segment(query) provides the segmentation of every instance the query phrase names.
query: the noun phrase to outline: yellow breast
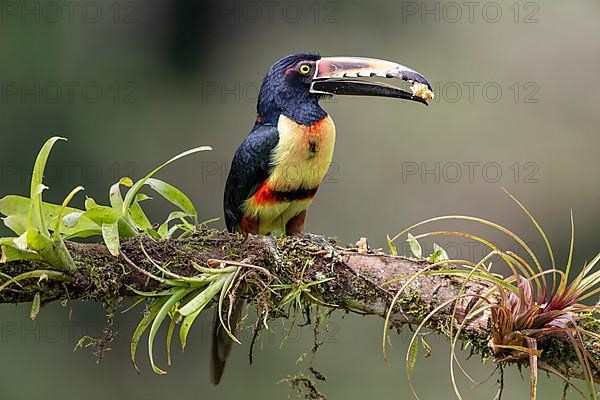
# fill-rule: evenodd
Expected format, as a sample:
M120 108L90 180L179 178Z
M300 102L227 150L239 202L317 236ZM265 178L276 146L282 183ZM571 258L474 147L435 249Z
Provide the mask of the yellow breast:
M286 117L281 115L278 122L279 141L272 155L272 163L273 169L268 181L270 186L277 190L310 189L318 187L328 170L332 160L335 140L335 125L329 115L311 126L301 125Z
M292 200L282 200L287 196L277 196L273 193L280 192L296 193L300 190L317 189L325 176L331 163L333 154L335 138L335 126L329 115L311 126L301 125L282 115L278 122L279 141L271 156L272 173L259 189L254 196L247 200L244 206L244 213L251 218L257 218L259 222L259 232L264 235L281 229L292 218L308 208L314 199L312 195L307 197L299 196Z

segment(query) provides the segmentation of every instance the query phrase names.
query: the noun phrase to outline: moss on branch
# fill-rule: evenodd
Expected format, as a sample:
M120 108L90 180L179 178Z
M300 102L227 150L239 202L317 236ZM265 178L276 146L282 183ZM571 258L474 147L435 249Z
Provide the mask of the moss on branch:
M246 263L266 268L280 284L296 284L299 280L322 282L310 289L311 296L321 302L349 312L385 316L394 296L406 280L401 279L389 284L394 278L412 275L430 265L425 261L377 253L359 254L356 249L339 247L311 236L279 238L252 236L246 239L239 235L205 229L184 239L172 240L157 240L146 236L124 240L121 244L121 251L137 268L126 262L123 256L113 257L104 245L67 242L67 247L78 270L73 275L61 274L64 279L27 279L11 285L0 292L0 303L19 303L32 301L36 293L40 293L42 304L57 300L78 299L116 305L122 298L136 296L135 290L147 292L161 289L161 283L149 278L143 271L156 273L156 269L143 251L153 260L164 265L168 264L170 271L183 276L192 276L197 273L192 264L205 265L212 259ZM455 277L440 275L423 275L417 277L398 299L391 314L390 322L396 329L406 324L418 324L436 307L456 297L462 282ZM581 377L582 373L575 353L565 337L557 335L539 343L542 361L569 376ZM488 345L491 334L490 314L482 313L466 323L461 339L471 344L476 352L485 358L491 354ZM456 310L456 318L452 318L453 304L435 313L426 326L447 336L450 324L454 324L454 331L464 320L474 303L466 295ZM2 269L11 276L47 268L42 262L21 260L7 263ZM592 313L578 316L580 327L597 333L600 322ZM466 284L465 293L481 294L490 287L490 282L473 279ZM594 360L600 360L600 340L587 336L585 346ZM256 295L264 288L249 291ZM598 378L598 371L594 369L594 376Z

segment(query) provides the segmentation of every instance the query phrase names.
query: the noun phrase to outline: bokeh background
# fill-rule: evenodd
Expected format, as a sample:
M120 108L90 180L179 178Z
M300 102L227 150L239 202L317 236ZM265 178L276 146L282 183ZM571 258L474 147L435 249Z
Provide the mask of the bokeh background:
M471 214L494 220L518 232L547 261L542 242L524 215L500 189L505 186L533 211L549 235L561 264L565 262L569 239L569 211L573 209L576 226L575 262L580 266L599 251L600 179L598 172L600 80L600 4L593 0L566 3L549 1L487 2L413 1L211 1L84 1L76 3L45 1L0 1L0 194L26 194L30 171L37 151L47 137L60 133L70 141L56 146L46 177L48 201L59 202L73 186L85 185L86 195L106 203L108 186L122 176L137 178L162 161L183 150L200 145L213 145L214 151L193 156L165 169L159 176L185 190L196 203L204 220L221 216L222 192L231 156L254 122L256 94L264 73L275 60L294 51L317 51L324 55L356 55L391 59L419 70L432 81L437 98L429 107L387 99L338 98L324 104L337 123L338 135L334 164L309 214L307 230L333 236L346 245L367 236L372 247L386 247L385 238L418 221L442 214ZM273 323L274 333L255 348L254 365L248 366L249 331L243 334L244 344L236 348L221 385L216 388L208 384L209 312L196 328L184 354L174 350L174 365L164 377L152 374L143 344L138 356L142 371L139 376L129 362L128 341L142 309L116 315L118 335L100 364L89 349L72 351L82 335L101 336L106 314L100 305L73 302L45 306L36 322L28 320L28 305L0 307L0 399L210 398L281 399L296 395L280 380L305 370L307 363L296 363L299 356L310 349L313 339L311 328L293 328L285 344L281 341L290 322ZM403 360L410 332L392 336L388 362L384 363L380 348L382 320L335 313L312 365L328 377L319 387L331 399L410 398ZM453 398L447 361L449 345L432 335L433 358L420 360L415 371L415 386L423 399ZM514 368L506 372L504 400L527 397L528 385ZM453 257L478 258L484 250L463 240L441 240ZM465 399L493 398L497 375L475 389L462 378ZM434 227L471 230L507 247L514 245L490 230L448 222ZM560 398L559 380L541 377L540 398ZM485 379L495 368L476 359L465 363L476 379ZM168 204L157 201L148 209L156 221L168 214ZM166 365L162 346L158 346L159 363Z

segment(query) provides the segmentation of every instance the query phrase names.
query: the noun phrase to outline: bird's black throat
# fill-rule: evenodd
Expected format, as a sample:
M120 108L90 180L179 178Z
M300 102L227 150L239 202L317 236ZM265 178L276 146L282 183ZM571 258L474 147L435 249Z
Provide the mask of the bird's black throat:
M277 124L280 115L282 114L300 124L309 126L321 120L328 115L319 103L319 96L310 93L304 88L288 88L279 92L261 91L259 98L257 110L260 117L266 123Z

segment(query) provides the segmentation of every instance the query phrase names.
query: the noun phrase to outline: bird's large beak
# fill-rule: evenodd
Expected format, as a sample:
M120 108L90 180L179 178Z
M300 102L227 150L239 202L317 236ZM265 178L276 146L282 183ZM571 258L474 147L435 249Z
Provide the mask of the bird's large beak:
M425 77L419 73L405 66L389 61L370 58L356 57L325 57L318 60L313 79L310 89L311 93L331 95L357 95L391 97L415 101L427 105L426 99L430 99L432 95L431 86ZM377 82L370 82L353 78L369 78L372 77L397 78L414 84L421 84L422 89L414 94L393 86ZM422 85L426 86L426 90Z

